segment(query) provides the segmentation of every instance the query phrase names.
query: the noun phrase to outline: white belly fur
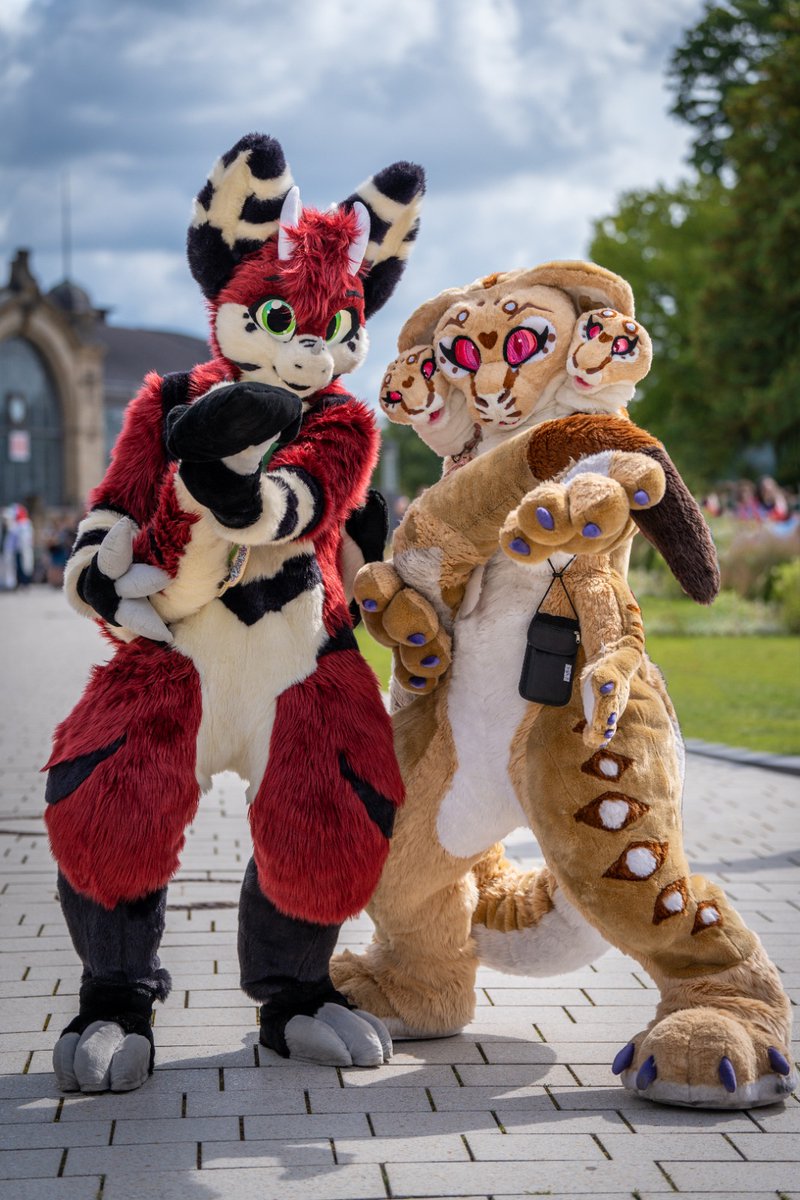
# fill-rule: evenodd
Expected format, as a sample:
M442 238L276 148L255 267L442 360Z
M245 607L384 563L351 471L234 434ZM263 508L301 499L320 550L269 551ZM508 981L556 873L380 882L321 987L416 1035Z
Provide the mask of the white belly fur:
M520 566L498 550L485 569L480 600L467 616L457 618L454 636L455 648L448 700L448 716L456 750L457 766L451 785L442 802L436 824L441 845L453 856L466 857L482 852L520 825L529 824L509 779L510 748L515 732L530 706L518 692L528 625L553 576L547 564L529 568Z
M277 697L291 685L307 677L315 670L317 655L326 638L323 622L323 588L321 583L290 601L280 612L267 612L251 626L245 624L219 600L212 601L197 613L172 626L176 649L193 660L201 680L202 716L197 743L196 775L203 791L210 787L212 775L230 769L248 782L247 799L252 802L266 768ZM297 554L297 547L274 547L269 554L265 547L252 554L244 581L276 573L284 560Z

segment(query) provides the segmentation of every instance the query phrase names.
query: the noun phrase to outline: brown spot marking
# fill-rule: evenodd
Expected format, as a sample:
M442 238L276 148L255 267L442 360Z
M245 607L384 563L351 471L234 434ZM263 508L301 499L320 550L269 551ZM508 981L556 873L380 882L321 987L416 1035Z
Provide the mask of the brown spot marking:
M499 273L496 272L485 277L481 280L482 286L486 289L490 288L496 285L499 279Z
M689 896L687 883L685 879L681 878L666 886L657 896L654 907L653 924L657 925L664 921L676 916L680 916L685 914ZM667 906L667 900L677 895L682 898L682 904L680 908L675 907L671 908Z
M483 332L478 334L478 339L482 346L484 346L487 350L493 348L497 340L497 331L487 333Z
M626 607L628 611L639 613L642 611L639 605L633 604L627 604Z
M623 853L604 873L603 877L635 882L644 882L659 870L666 858L668 851L668 843L652 841L631 842ZM638 850L646 852L641 861L637 863L635 855ZM632 866L629 861L633 857Z
M620 792L607 791L575 813L574 819L595 828L610 832L617 832L628 827L649 811L650 806ZM623 815L620 811L603 813L602 809L605 801L617 806L624 805L628 811ZM622 815L622 820L615 824L608 824L609 820L613 820Z
M580 767L582 772L605 781L616 780L620 778L629 767L633 765L633 759L627 757L605 748L600 748ZM615 773L609 773L602 771L600 763L605 760L614 765L617 769Z
M577 734L582 734L587 724L586 720L582 719L577 722L571 731Z
M718 904L712 901L702 901L698 903L693 926L691 933L695 935L708 929L720 927L723 923ZM707 919L704 919L705 912L709 914Z

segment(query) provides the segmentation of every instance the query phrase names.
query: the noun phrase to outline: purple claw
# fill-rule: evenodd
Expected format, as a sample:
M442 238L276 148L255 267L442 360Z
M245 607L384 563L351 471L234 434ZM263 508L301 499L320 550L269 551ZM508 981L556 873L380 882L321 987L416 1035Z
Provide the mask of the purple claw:
M440 664L440 658L434 655L430 655L421 660L421 665L427 668L432 668Z
M409 678L409 682L412 687L418 689L424 688L426 685L426 681L424 678L416 676L412 676Z
M426 640L424 633L414 633L408 637L408 643L419 646L424 644Z
M605 740L610 740L614 735L614 729L606 731L603 736Z
M630 1067L635 1054L635 1045L632 1041L616 1054L611 1066L611 1070L614 1075L619 1075Z
M617 715L614 711L607 717L607 724L611 725L615 724L617 719Z
M530 546L525 540L519 537L515 537L510 543L510 549L516 553L526 556L530 554Z
M770 1065L774 1071L783 1076L789 1075L791 1071L791 1065L781 1052L773 1047L768 1047L768 1057Z
M362 606L365 610L369 612L373 612L377 610L378 605L376 600L371 599L366 599L362 601Z
M582 534L584 537L591 538L595 538L601 535L601 529L597 524L590 522L583 527Z
M636 1089L642 1091L647 1089L657 1078L658 1072L654 1056L651 1055L642 1065L637 1073L636 1082Z
M613 682L609 682L602 685L599 690L601 694L605 695L609 694L613 691L615 686Z
M549 510L542 506L541 506L536 509L536 515L538 523L546 530L551 532L554 528L554 519Z
M719 1077L723 1086L728 1093L735 1093L737 1086L737 1080L735 1070L731 1061L726 1055L720 1060L719 1069Z
M650 498L648 493L643 489L639 489L634 494L633 498L636 503L640 505L645 505L649 503Z

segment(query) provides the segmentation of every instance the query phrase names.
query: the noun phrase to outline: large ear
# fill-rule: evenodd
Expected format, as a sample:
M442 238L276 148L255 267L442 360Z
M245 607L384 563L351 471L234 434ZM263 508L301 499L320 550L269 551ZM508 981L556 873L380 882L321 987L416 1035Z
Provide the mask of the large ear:
M369 239L364 260L366 271L363 281L365 304L365 319L369 319L389 299L403 272L408 255L418 232L420 207L425 188L425 176L422 167L412 163L398 161L362 183L343 203L342 207L351 207L358 201L366 207L370 223Z
M635 451L647 454L657 460L666 474L666 492L660 503L649 509L630 513L644 536L658 549L686 594L699 603L710 604L719 591L720 578L716 552L710 532L698 506L662 445L651 435L628 421L614 416L578 414L543 423L528 434L528 462L533 475L540 480L550 479L578 458L610 450Z
M398 353L405 353L417 345L432 343L434 331L445 312L454 304L460 300L465 301L469 298L469 290L462 288L446 289L437 296L423 303L411 314L402 327L398 336Z
M573 301L577 314L600 307L611 307L624 314L635 316L633 294L630 285L620 276L594 263L580 260L550 261L533 268L517 270L490 277L484 283L492 295L498 294L510 286L518 288L540 285L557 288L567 293Z
M268 135L253 133L245 136L215 163L205 185L194 202L193 215L187 238L187 251L191 272L207 298L213 299L225 285L242 258L276 235L283 202L294 182L279 143Z

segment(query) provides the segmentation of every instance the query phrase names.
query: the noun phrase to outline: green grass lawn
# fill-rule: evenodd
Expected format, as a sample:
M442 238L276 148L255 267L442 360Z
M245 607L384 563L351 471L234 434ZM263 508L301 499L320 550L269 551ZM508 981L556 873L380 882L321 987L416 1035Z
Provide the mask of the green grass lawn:
M648 653L664 672L685 737L782 754L800 754L800 638L776 636L651 636L647 637ZM387 688L391 664L391 652L373 641L360 626L357 632L360 648L377 674L383 688ZM644 601L646 623L648 602Z

